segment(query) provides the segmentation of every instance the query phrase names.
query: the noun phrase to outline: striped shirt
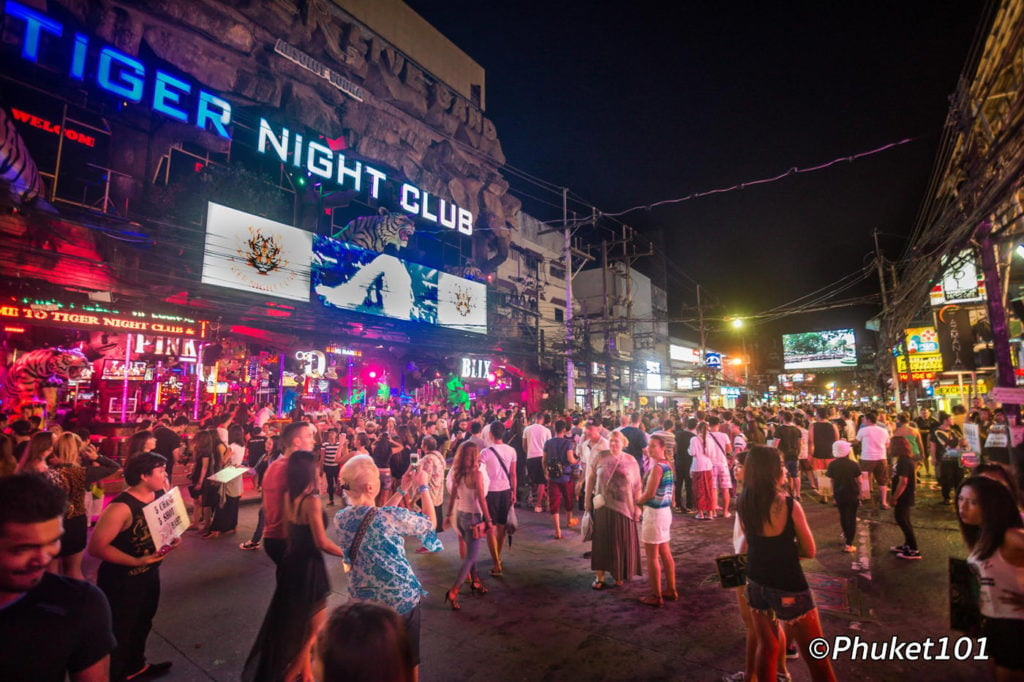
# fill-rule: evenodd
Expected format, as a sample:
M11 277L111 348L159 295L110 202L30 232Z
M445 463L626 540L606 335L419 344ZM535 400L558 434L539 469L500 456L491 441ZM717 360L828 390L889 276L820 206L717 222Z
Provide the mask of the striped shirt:
M326 466L337 466L337 453L339 448L339 444L324 443L322 446L323 454L323 464Z
M657 463L662 472L661 478L654 497L650 500L644 503L644 507L659 508L669 507L672 502L674 490L674 474L670 466L664 460ZM647 477L652 474L648 472Z

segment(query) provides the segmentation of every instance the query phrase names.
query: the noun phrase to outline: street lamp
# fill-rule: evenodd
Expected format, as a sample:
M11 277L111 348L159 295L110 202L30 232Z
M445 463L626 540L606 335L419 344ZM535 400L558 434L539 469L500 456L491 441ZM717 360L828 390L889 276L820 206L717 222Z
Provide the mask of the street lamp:
M731 324L734 329L741 329L744 325L744 320L741 318L732 318Z

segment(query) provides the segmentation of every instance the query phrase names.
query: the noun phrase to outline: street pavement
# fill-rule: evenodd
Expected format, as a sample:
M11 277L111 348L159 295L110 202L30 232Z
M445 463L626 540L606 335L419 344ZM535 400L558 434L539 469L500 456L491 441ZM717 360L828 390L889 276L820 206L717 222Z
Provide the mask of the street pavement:
M714 558L731 553L732 520L699 521L676 514L671 534L681 600L657 609L636 601L648 592L646 578L636 578L619 589L592 591L587 548L574 528L556 541L549 516L519 509L521 527L504 556L504 578L489 577L490 557L483 556L479 570L490 593L481 596L462 590L462 611L452 612L441 602L459 567L457 541L452 531L443 532L444 551L429 555L414 554L417 542L407 544L413 567L429 593L423 605L421 678L424 682L472 680L717 680L744 667L744 632L733 591L718 586ZM836 508L805 492L802 499L819 549L817 558L802 562L820 604L825 638L859 636L864 642L917 641L950 636L949 657L960 634L949 630L947 558L965 556L952 507L941 505L927 478L912 517L925 559L911 562L897 558L888 549L903 542L891 512L862 506L858 522L858 554L843 554ZM190 533L161 567L162 596L147 650L151 661L170 660L175 664L167 680L237 680L274 588L274 566L263 551L240 551L238 543L249 538L256 521L258 500L243 501L238 534L205 540ZM839 680L976 680L986 676L985 662L851 661L848 656L833 662ZM346 579L338 559L325 556L333 587L328 608L344 603ZM788 666L794 680L810 679L804 662L794 659ZM87 556L86 576L95 578L96 562Z

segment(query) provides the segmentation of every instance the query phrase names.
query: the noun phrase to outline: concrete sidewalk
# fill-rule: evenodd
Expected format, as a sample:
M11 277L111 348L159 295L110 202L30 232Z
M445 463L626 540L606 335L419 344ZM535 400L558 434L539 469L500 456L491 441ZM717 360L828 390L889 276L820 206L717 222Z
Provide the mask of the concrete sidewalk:
M672 544L681 598L658 609L637 602L648 590L646 578L635 578L621 588L599 592L590 589L593 576L582 554L588 548L573 529L555 541L549 515L519 509L521 528L504 557L504 578L491 578L489 556L482 559L480 572L490 593L481 596L462 590L462 611L454 612L442 605L443 595L456 576L459 564L456 539L451 531L442 534L445 550L435 555L414 555L415 543L407 546L414 568L430 595L425 598L422 627L423 682L466 680L714 680L743 668L744 636L734 592L717 586L714 557L731 553L732 520L701 522L677 514L674 519ZM805 493L804 505L818 544L818 557L803 566L818 590L826 637L859 635L867 641L887 641L895 634L906 640L959 634L948 631L946 557L964 555L951 508L937 506L934 492L923 491L914 518L925 559L914 563L897 559L887 550L903 540L890 512L861 508L857 555L842 553L837 510ZM162 566L163 594L148 648L151 660L174 660L172 680L236 680L274 590L274 566L264 553L239 551L238 544L250 536L259 506L243 503L238 535L206 540L190 535ZM912 679L973 680L985 675L983 662L853 662L842 660L834 663L839 679L882 680ZM326 557L334 591L328 604L332 607L345 601L345 578L337 558ZM803 661L790 661L793 680L810 679ZM89 560L85 571L94 575L96 565Z

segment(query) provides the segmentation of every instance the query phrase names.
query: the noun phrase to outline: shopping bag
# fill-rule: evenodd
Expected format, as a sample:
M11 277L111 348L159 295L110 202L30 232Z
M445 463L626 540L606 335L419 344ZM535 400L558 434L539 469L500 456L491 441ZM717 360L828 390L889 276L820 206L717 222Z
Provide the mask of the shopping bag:
M514 506L511 506L508 511L507 518L505 526L506 534L509 540L509 545L511 545L512 539L512 535L514 535L518 528L518 520L516 510Z
M819 493L822 497L829 498L833 496L833 483L831 478L829 478L824 470L815 471L816 481Z
M593 527L593 520L590 512L585 512L582 517L580 523L580 531L584 542L592 541Z
M743 586L747 584L746 572L747 554L736 554L717 557L716 562L719 580L723 588L734 588Z
M871 493L870 474L864 473L859 477L860 489L860 500L871 500Z

